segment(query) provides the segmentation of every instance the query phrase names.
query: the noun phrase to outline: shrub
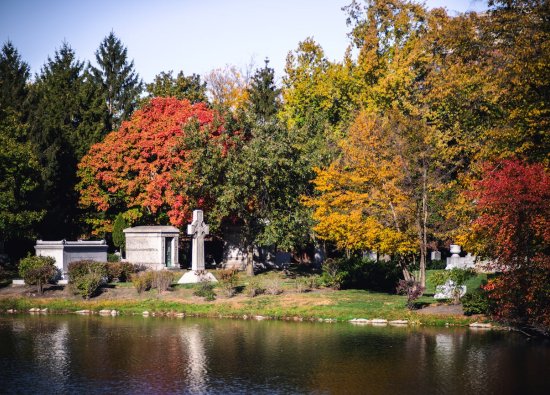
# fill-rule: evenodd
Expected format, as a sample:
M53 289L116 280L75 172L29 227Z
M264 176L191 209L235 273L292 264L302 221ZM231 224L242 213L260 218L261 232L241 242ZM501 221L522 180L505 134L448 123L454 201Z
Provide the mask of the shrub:
M164 270L152 272L152 276L151 285L152 288L156 288L159 294L169 289L174 279L174 275L171 272Z
M70 263L68 269L70 283L74 293L78 294L87 299L88 299L94 295L103 283L105 283L108 277L107 263L87 260L83 260Z
M120 277L122 276L122 264L118 262L113 262L115 263L108 263L106 267L107 268L107 272L108 282L116 282L120 281Z
M282 293L283 292L281 279L277 277L273 277L266 280L265 285L266 293L270 294L271 295L278 295Z
M322 281L325 286L330 287L334 289L339 289L341 288L348 273L343 270L342 266L340 261L328 258L323 264L322 267Z
M116 262L120 262L120 255L111 253L108 253L107 256L107 262L112 263Z
M70 281L87 274L92 270L96 271L101 273L103 277L108 277L107 267L107 263L88 260L82 260L70 263L68 267L68 272Z
M319 275L312 275L306 278L310 289L316 289L320 288L321 284L322 284L321 279Z
M153 272L149 271L141 271L131 275L131 279L132 283L139 294L150 289L151 289L153 276Z
M311 290L310 283L309 279L306 277L297 277L295 280L295 287L297 292L300 293L306 292L310 290Z
M112 263L107 263L107 276L109 282L115 281L121 282L125 282L129 281L132 274L140 271L140 267L136 265L126 262L116 262Z
M251 277L253 278L250 278L245 288L244 292L246 296L253 297L265 293L266 290L259 278L255 277Z
M90 272L78 278L77 280L73 281L73 288L77 294L79 294L86 299L88 299L93 296L100 287L104 282L104 278L100 270L92 268Z
M237 284L238 276L237 277L238 271L235 269L229 269L218 272L217 271L219 283L219 288L222 290L226 297L232 297L236 292L236 288Z
M426 269L429 270L442 270L446 268L446 261L444 260L430 260L432 261L428 261Z
M197 287L193 293L196 296L203 297L208 301L212 301L216 299L216 295L214 291L214 284L211 282L207 280L202 280L198 283Z
M484 314L488 314L489 310L489 301L488 296L484 293L482 289L476 289L475 291L467 294L461 300L464 312L465 315Z
M415 305L414 301L422 295L424 291L424 287L421 286L419 282L412 280L407 280L401 279L403 280L399 280L396 290L398 294L407 295L407 307L411 310L415 309Z
M19 267L19 273L28 285L37 285L37 291L40 295L43 294L43 285L53 280L57 273L55 265L55 259L51 257L35 256L29 256L20 260Z

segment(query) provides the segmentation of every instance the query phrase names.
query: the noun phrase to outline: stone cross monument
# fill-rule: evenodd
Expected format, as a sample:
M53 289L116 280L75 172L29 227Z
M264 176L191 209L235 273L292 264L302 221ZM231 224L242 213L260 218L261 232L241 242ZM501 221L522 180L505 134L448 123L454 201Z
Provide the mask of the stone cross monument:
M201 281L207 281L218 282L211 273L205 271L204 250L204 237L209 234L209 226L203 222L203 210L194 210L192 223L187 226L187 234L192 237L192 269L183 275L178 282L179 284L192 283L197 283Z
M203 222L203 210L193 210L193 222L187 226L187 234L192 237L192 271L201 271L205 270L204 251L204 237L209 234L209 226Z

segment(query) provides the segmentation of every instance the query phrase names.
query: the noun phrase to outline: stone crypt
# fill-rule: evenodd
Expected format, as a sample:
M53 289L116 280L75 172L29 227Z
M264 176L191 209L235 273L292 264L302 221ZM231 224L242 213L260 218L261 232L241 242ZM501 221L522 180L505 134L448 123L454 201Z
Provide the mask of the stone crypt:
M135 264L143 265L153 270L174 269L179 269L178 247L179 243L179 229L172 226L138 226L134 227L123 229L126 241L126 261Z
M55 264L61 275L62 282L67 280L68 266L71 262L83 260L90 260L102 262L107 262L107 251L108 247L105 240L93 241L86 240L70 241L65 240L55 241L51 241L37 240L35 247L36 255L51 257L55 259Z

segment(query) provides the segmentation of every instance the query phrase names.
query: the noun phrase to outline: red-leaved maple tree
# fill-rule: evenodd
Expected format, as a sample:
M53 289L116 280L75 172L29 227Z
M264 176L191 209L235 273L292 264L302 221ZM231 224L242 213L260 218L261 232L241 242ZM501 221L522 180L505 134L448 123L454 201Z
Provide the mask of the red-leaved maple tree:
M217 114L202 103L192 104L186 100L178 100L174 98L154 98L143 108L135 112L130 120L123 123L119 129L108 134L103 141L92 146L88 154L84 156L78 167L80 200L82 206L104 214L96 218L89 218L95 233L109 231L113 215L133 209L154 217L166 216L171 224L179 227L189 219L191 210L196 207L189 207L186 196L176 193L172 188L173 171L186 172L192 165L180 143L185 134L185 127L191 122L196 122L200 128L209 128L212 138L217 138L222 130L217 126Z
M484 288L488 293L494 314L503 319L550 330L550 176L546 168L541 164L528 164L518 160L508 160L485 167L482 179L477 183L475 195L477 208L480 214L473 226L484 237L488 247L487 251L503 270L502 274L490 280Z

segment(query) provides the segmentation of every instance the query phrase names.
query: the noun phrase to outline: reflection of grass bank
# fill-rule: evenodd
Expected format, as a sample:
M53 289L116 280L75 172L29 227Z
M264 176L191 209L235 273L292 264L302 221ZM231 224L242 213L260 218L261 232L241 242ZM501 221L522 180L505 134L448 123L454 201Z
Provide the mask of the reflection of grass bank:
M318 290L306 293L284 293L280 295L263 295L252 298L241 295L231 298L219 298L211 303L191 295L193 290L186 286L161 295L150 292L140 297L120 299L114 298L105 298L86 301L74 298L39 298L20 296L0 297L0 311L5 312L9 309L15 309L20 312L25 312L34 307L48 308L50 313L66 313L85 309L97 312L103 309L116 309L122 314L140 314L144 311L163 313L169 312L208 317L238 317L259 315L275 319L334 319L345 321L355 318L365 318L370 319L379 318L391 320L404 319L413 324L440 325L447 323L454 325L463 325L476 320L465 316L436 316L422 315L406 309L406 297L356 290L333 291L329 290Z

